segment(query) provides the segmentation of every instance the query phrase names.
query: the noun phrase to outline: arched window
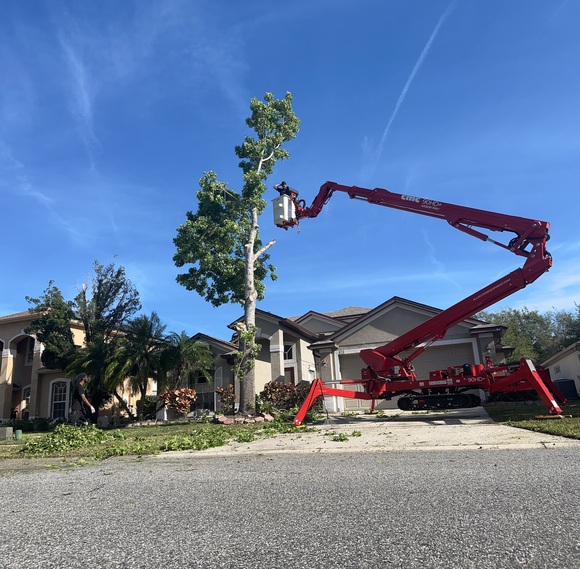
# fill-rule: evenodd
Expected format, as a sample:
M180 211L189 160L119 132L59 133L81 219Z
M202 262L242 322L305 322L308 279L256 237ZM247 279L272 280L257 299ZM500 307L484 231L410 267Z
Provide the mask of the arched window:
M68 418L68 402L69 380L59 379L52 382L51 381L49 417L53 419L64 419Z

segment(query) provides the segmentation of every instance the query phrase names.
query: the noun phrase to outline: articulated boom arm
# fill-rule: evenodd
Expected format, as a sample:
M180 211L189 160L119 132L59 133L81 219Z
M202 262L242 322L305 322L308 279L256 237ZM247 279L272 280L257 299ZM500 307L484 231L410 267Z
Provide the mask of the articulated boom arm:
M369 203L442 219L457 229L484 241L488 241L517 255L525 257L524 265L473 294L415 328L383 346L373 349L361 350L360 356L376 377L391 378L415 378L411 362L436 340L443 338L450 328L519 290L534 281L551 267L552 259L546 248L549 226L547 222L475 209L428 199L395 193L380 188L370 189L327 182L321 186L320 190L310 207L305 207L297 198L298 193L283 183L274 187L292 202L292 214L275 222L281 227L287 228L298 224L301 219L317 217L334 192L345 192L352 199L360 199ZM481 230L513 233L511 239L506 244L493 239ZM405 358L400 357L402 353L406 354Z

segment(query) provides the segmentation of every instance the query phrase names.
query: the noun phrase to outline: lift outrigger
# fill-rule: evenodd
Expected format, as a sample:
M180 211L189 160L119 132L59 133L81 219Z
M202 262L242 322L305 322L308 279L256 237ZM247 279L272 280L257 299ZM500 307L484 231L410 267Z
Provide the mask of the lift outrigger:
M491 212L393 192L379 188L371 189L343 185L329 181L322 185L311 206L306 207L304 200L298 200L298 192L283 182L274 186L281 195L273 201L275 225L285 229L297 226L302 219L317 217L334 192L344 192L352 199L441 219L457 229L481 240L488 241L525 259L523 266L504 276L383 346L362 350L359 355L366 365L362 370L360 379L340 380L340 385L362 386L362 391L327 386L321 379L314 379L307 397L294 420L295 425L301 425L310 407L319 396L335 396L371 401L372 410L377 400L399 396L398 405L402 410L460 408L478 406L481 402L479 396L468 392L479 388L491 394L535 390L551 414L559 414L567 401L544 369L524 357L515 365L494 366L490 359L484 364L463 364L429 372L428 378L417 379L412 362L436 341L442 339L450 328L532 283L552 267L552 258L547 249L549 222ZM506 244L491 238L485 231L506 232L514 235Z

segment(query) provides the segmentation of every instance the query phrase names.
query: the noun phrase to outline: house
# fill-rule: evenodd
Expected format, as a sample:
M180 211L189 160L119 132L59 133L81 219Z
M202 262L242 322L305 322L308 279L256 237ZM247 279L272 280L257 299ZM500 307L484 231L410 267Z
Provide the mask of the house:
M0 348L2 355L0 363L0 422L16 419L35 419L39 418L58 419L68 418L71 383L71 378L66 376L62 371L44 368L41 360L43 345L24 331L38 315L27 311L0 317ZM72 320L71 325L74 345L81 346L84 341L84 329L81 322ZM137 398L126 384L118 392L129 408L136 407ZM119 404L113 400L102 415L108 419L119 419L121 412Z
M363 349L383 345L421 323L442 312L435 308L398 297L394 297L374 309L352 306L333 312L323 313L312 311L300 316L287 318L260 310L256 310L257 341L260 345L260 351L256 365L256 393L260 392L266 383L273 380L294 384L304 380L311 382L316 376L328 383L338 382L344 379L359 379L364 365L358 354ZM463 363L484 364L488 358L497 363L502 363L511 351L500 343L506 327L488 324L471 317L451 328L443 339L434 343L414 361L417 374L427 376L429 371ZM332 397L325 401L328 411L337 412L368 409L369 401ZM396 406L396 400L380 403L376 408ZM237 320L228 327L236 331Z
M319 339L309 346L318 364L317 375L325 382L329 383L347 379L360 379L364 363L358 355L362 349L378 347L385 344L441 312L435 308L399 297L394 297L372 309L353 307L328 313L309 312L294 320L302 326L318 333ZM504 327L490 325L471 317L451 328L443 339L433 343L413 362L418 377L428 377L429 371L465 363L480 364L490 358L494 361L501 361L505 357L501 343L501 337L505 331ZM369 409L370 401L338 398L327 398L326 405L330 411L347 411ZM396 401L381 402L376 408L395 407Z
M580 392L580 342L575 342L547 360L542 364L544 368L548 370L551 378L561 390L565 397L569 399L577 399Z
M257 341L260 349L256 362L256 394L260 393L268 381L279 381L295 385L302 381L310 382L318 376L325 382L338 382L344 379L359 379L364 365L358 354L363 349L381 346L442 311L435 308L399 297L394 297L374 308L350 307L327 313L311 311L299 316L285 317L256 309ZM42 345L24 331L34 317L29 312L0 317L0 346L2 350L0 373L0 419L45 417L50 418L66 417L66 404L71 382L60 372L43 368L41 361ZM501 343L505 327L491 325L474 318L469 318L451 328L444 338L433 343L414 362L417 375L426 377L429 371L466 363L479 364L489 359L500 364L508 353ZM198 394L197 409L219 410L221 404L214 388L234 384L235 392L240 393L232 369L237 348L235 341L239 319L229 325L233 336L230 342L199 333L192 338L208 343L215 357L213 383L200 376L193 386ZM326 400L327 409L334 412L367 409L369 401L331 397ZM75 342L81 345L84 336L81 324L72 322ZM122 395L130 405L136 405L135 396L128 389ZM395 401L380 402L379 408L397 406ZM113 409L110 413L113 418L118 411Z
M219 398L215 390L216 388L225 387L229 384L235 383L232 368L237 348L235 344L206 335L202 333L197 333L191 339L195 341L199 341L208 344L214 356L214 367L213 382L209 382L207 378L200 374L195 378L195 382L192 386L197 391L197 400L195 406L196 410L199 409L218 410L220 406Z

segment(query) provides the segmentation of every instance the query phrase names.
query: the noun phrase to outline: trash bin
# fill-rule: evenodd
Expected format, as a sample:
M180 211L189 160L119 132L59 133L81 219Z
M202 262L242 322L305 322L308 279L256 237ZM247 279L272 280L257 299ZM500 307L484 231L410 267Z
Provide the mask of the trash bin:
M14 434L15 436L15 440L19 441L22 440L22 430L17 429Z

